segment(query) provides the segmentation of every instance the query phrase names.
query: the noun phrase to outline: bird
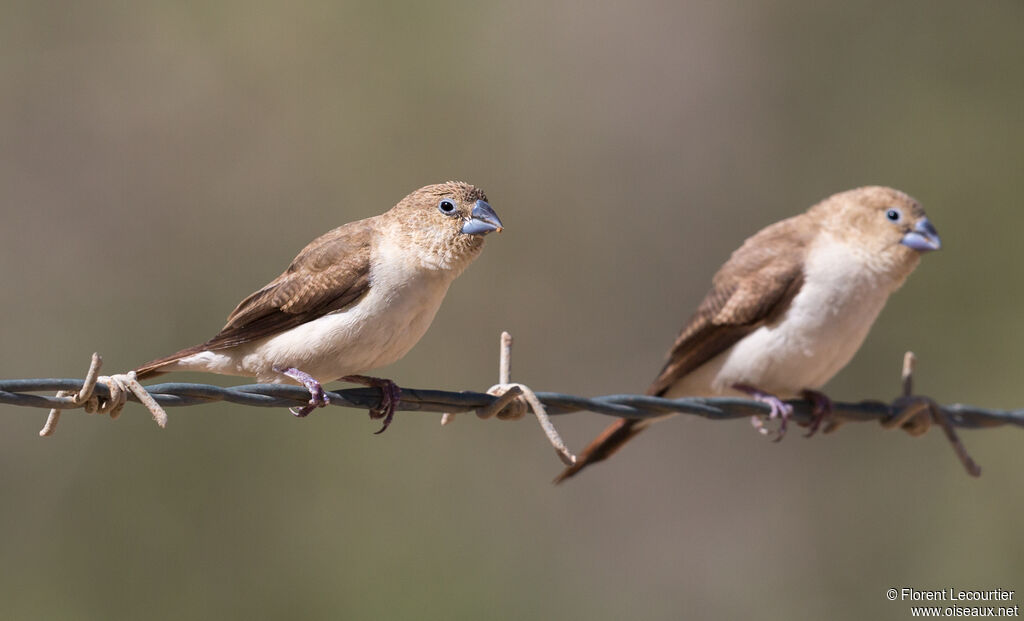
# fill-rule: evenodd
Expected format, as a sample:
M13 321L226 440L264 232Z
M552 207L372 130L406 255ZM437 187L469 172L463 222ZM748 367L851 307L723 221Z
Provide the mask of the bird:
M669 398L690 397L747 396L770 405L770 417L781 419L776 440L781 439L792 407L781 400L800 396L813 402L815 414L811 434L831 409L831 401L818 390L849 362L859 348L890 295L900 287L919 262L921 254L942 248L940 237L918 201L899 190L878 186L866 186L831 195L801 214L772 224L750 237L731 256L712 278L712 287L676 339L659 374L646 391L647 395ZM585 448L574 465L567 467L553 482L560 483L589 466L609 457L642 430L658 419L618 419Z
M310 391L309 403L290 411L301 418L330 402L321 384L338 380L381 388L380 406L370 410L370 418L383 419L382 433L390 424L401 393L393 380L366 376L366 372L399 360L420 340L433 320L451 283L481 253L487 233L503 231L502 223L481 189L465 182L451 181L416 189L383 214L342 225L318 237L302 249L282 274L241 301L230 314L224 327L209 340L143 364L134 371L139 380L174 371L196 371L256 378L260 382L301 384Z

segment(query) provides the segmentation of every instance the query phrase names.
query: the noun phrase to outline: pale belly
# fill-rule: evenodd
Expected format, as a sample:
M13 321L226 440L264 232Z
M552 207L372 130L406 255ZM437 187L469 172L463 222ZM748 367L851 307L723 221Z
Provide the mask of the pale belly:
M732 388L736 384L746 384L784 398L796 397L803 389L819 389L850 361L863 342L883 303L862 305L838 314L831 309L819 309L817 326L811 328L787 316L777 323L762 326L684 378L668 391L667 397L690 396L744 395Z
M429 327L446 293L450 280L438 278L391 289L388 296L379 293L384 287L374 288L354 306L342 312L331 314L293 328L281 334L255 341L227 350L202 352L179 361L177 368L253 377L261 382L294 383L291 379L280 375L274 368L295 368L311 375L322 383L336 380L347 375L360 374L392 363L404 356L420 339Z
M850 361L860 347L890 294L900 284L852 270L846 273L838 272L834 278L809 278L784 315L772 323L761 326L731 347L681 379L665 394L670 397L693 396L743 395L732 388L735 384L746 384L784 398L797 396L803 389L819 389ZM836 286L840 278L845 286Z

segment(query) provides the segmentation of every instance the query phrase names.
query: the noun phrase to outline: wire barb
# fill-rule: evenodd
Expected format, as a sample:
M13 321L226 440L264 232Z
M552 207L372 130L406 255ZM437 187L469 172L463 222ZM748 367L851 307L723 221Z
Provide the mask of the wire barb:
M894 414L889 419L880 421L884 428L903 428L909 435L916 436L924 434L930 427L933 421L937 422L942 428L956 455L970 476L977 477L981 476L981 468L970 456L946 413L935 401L925 396L913 395L914 373L916 366L916 356L908 350L904 357L902 373L902 395L893 402Z
M110 376L100 376L99 371L102 365L102 357L97 353L93 353L91 363L81 387L77 392L65 390L58 391L55 397L68 407L82 407L88 413L108 414L111 419L117 419L131 394L150 411L159 427L165 428L168 418L166 412L138 381L134 371L124 374L117 374ZM61 415L61 409L55 407L51 409L44 425L39 433L40 437L47 437L54 434ZM106 387L108 395L102 397L94 394L97 383Z
M535 392L524 384L511 382L511 350L513 339L509 333L503 331L500 338L499 365L499 383L488 389L487 394L497 397L493 402L477 410L478 417L484 419L495 417L504 420L515 420L525 415L527 409L532 410L546 436L562 462L566 465L576 464L576 457L568 448L550 420L546 408ZM446 426L454 419L454 413L446 412L442 415L441 424Z

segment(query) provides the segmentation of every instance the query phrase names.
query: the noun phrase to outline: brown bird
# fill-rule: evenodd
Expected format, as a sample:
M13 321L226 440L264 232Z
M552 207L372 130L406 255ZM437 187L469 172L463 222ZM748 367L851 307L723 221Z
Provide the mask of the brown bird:
M747 239L714 276L712 288L677 338L662 370L645 394L664 397L745 395L770 404L772 418L781 417L779 438L792 408L780 399L803 396L814 401L817 424L832 405L817 389L830 380L856 353L890 294L899 288L918 263L921 253L941 248L940 237L917 201L900 191L883 187L863 187L831 196L804 213L769 226ZM612 424L582 452L577 462L555 479L557 483L606 458L656 419L621 419Z
M303 384L311 393L310 404L291 411L301 417L329 402L321 384L336 379L382 388L381 405L370 412L372 418L384 418L382 432L389 425L401 394L392 380L363 376L366 371L392 363L406 354L428 329L452 281L481 253L486 233L502 230L502 224L480 188L454 181L421 188L411 193L386 213L340 226L310 242L279 277L243 300L231 313L224 328L208 341L142 365L135 371L140 379L172 371L186 370L252 377L262 382Z

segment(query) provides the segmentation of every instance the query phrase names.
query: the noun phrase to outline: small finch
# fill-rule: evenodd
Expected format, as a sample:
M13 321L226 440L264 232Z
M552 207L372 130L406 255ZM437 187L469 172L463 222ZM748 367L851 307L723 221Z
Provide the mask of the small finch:
M801 396L814 401L816 418L812 432L832 405L826 396L816 391L846 365L855 354L891 293L897 290L917 265L921 254L941 247L939 236L917 201L900 191L884 187L863 187L831 196L804 213L769 226L747 239L714 276L711 290L676 339L664 367L645 394L670 398L693 396L748 396L771 405L772 417L781 417L780 438L792 409L781 400ZM608 428L554 482L562 482L589 465L606 459L654 420L619 419Z
M338 380L378 387L382 390L381 404L370 412L372 418L383 418L382 432L390 423L401 395L394 381L361 375L367 371L390 364L404 356L427 331L452 281L482 252L485 234L502 230L502 224L481 189L458 181L427 186L413 192L384 214L340 226L312 241L299 253L285 272L238 304L223 329L206 342L144 364L135 371L140 379L172 371L197 371L252 377L262 382L302 384L311 392L309 404L291 411L301 417L329 403L321 383Z

